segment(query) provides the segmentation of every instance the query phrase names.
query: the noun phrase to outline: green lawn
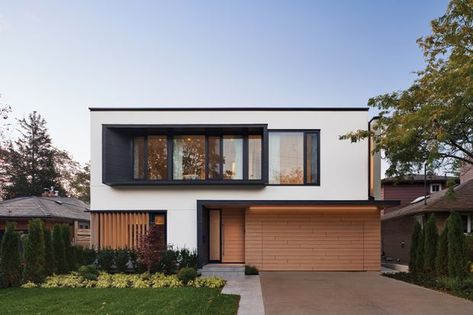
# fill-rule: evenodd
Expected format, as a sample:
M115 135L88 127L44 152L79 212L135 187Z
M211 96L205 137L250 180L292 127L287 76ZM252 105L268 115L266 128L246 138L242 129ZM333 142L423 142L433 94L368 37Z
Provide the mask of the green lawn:
M17 288L13 289L0 289L0 314L7 314L233 314L237 314L239 295L222 295L219 289L199 288L183 288L143 289L99 289L95 288L87 289L83 288L77 289L43 289L39 288L29 289Z

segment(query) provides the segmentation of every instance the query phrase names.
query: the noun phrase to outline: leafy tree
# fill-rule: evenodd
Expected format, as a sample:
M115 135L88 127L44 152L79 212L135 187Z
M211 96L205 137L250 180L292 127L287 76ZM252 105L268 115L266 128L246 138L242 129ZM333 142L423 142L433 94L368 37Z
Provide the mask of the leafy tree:
M436 223L435 215L431 214L426 224L424 232L424 271L428 273L434 273L436 269L435 267L437 250L438 237L438 233Z
M12 223L7 223L5 232L3 236L1 244L0 263L0 271L3 277L4 286L9 287L19 286L21 283L22 271L22 267L21 263L19 250L20 242L20 238L18 233L15 229L15 225Z
M138 259L139 263L149 272L154 272L158 270L160 261L162 256L166 249L166 246L163 234L160 227L156 225L152 225L145 235L142 235L139 240L137 251Z
M36 283L41 283L45 276L45 246L44 237L43 224L42 220L38 219L34 219L29 221L27 242L25 250L25 258L24 281L26 282L30 281Z
M44 236L45 258L45 272L46 276L52 275L56 272L56 268L55 264L54 253L53 247L52 240L51 230L47 228L44 228L43 233L44 231Z
M418 76L413 85L406 90L381 95L370 99L367 104L379 110L379 123L374 126L371 131L359 130L344 135L340 138L355 141L372 136L376 145L376 150L383 150L390 164L386 173L388 176L408 174L418 172L426 162L429 168L435 169L440 167L456 169L459 163L473 164L473 17L473 2L469 0L451 0L444 15L431 22L432 34L417 40L424 53L426 64L425 68L417 73Z
M414 230L412 235L410 253L410 257L409 268L410 272L415 273L421 272L423 268L423 238L422 236L423 234L421 225L416 221L414 226Z
M438 275L444 275L442 276L448 275L448 224L445 224L445 226L442 232L441 232L438 244L436 259L436 270Z
M87 163L83 168L81 164L73 159L69 152L63 150L55 149L55 167L58 171L60 175L60 184L65 190L67 196L77 198L85 202L90 202L90 167Z
M67 271L66 266L66 262L65 245L61 225L57 224L53 228L52 240L53 248L54 263L58 274L62 274Z
M62 224L61 226L61 230L64 244L65 248L65 257L66 255L65 264L65 270L67 271L71 271L75 269L77 264L75 252L72 245L71 236L71 230L69 225L67 224Z
M55 151L51 144L51 140L46 127L46 122L37 112L33 112L26 118L19 120L21 137L15 142L15 146L10 146L7 156L7 171L10 175L11 185L6 187L7 194L6 198L12 198L16 196L23 196L40 195L44 188L53 186L62 193L65 193L59 182L59 174L55 167L54 162Z
M0 102L0 197L6 193L5 189L8 185L9 181L9 174L7 171L7 163L8 145L8 141L7 132L10 128L10 124L8 123L8 119L11 112L11 107Z
M447 225L448 225L448 272L450 277L458 278L462 279L466 276L467 268L467 258L465 237L462 226L462 221L460 216L457 212L452 212L449 217Z

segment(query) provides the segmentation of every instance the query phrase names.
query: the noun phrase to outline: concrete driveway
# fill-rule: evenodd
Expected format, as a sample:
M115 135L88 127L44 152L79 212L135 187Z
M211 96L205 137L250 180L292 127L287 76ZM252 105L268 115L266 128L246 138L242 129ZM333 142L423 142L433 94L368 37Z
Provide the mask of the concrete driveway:
M436 315L453 314L457 315L468 314L473 314L473 302L385 277L373 272L265 272L260 274L265 311L268 315L277 314L368 314L379 315L388 314L405 315L409 314Z

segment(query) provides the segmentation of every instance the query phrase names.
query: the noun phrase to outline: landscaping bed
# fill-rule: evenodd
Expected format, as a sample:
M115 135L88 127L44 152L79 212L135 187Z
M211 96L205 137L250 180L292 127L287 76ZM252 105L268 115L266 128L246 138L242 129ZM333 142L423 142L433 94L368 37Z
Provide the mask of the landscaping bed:
M1 314L108 314L231 314L236 314L238 309L239 296L222 294L219 289L183 287L181 288L147 289L119 289L79 288L75 289L61 288L53 288L49 289L37 288L28 289L20 288L13 288L0 290Z
M461 280L445 277L435 277L427 275L400 272L398 273L387 273L383 274L383 276L406 282L439 291L463 298L473 301L473 276L469 275L466 279Z

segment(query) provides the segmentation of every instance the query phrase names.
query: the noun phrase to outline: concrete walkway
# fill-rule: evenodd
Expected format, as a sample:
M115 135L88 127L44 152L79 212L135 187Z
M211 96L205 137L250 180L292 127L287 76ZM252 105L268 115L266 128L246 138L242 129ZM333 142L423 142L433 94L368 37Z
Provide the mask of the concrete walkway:
M419 314L438 315L452 314L459 315L473 315L473 302L382 276L378 273L372 272L263 272L260 276L266 314L272 315L277 314L320 314L329 315L333 314L399 315Z
M231 277L227 278L227 283L223 289L221 293L228 294L235 294L240 295L240 299L239 306L238 315L265 315L261 286L260 281L260 276L240 276L238 277Z

